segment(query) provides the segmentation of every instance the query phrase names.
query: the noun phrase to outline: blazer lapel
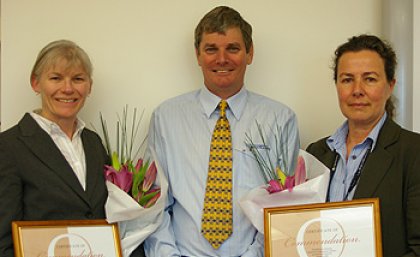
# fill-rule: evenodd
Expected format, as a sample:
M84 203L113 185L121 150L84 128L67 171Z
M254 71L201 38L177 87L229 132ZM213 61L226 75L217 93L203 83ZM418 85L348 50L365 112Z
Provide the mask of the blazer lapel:
M357 187L355 193L354 198L365 198L372 197L377 188L385 175L388 171L390 166L393 159L392 156L383 148L377 147L369 156L364 167Z
M87 172L86 177L86 191L88 195L89 199L91 199L95 193L95 188L98 182L98 178L101 178L96 171L96 167L102 167L103 165L98 157L103 152L98 152L98 149L94 147L99 143L94 141L92 137L89 137L87 133L84 130L82 133L82 140L85 153L86 167ZM104 183L104 180L99 182Z
M332 167L334 163L335 157L335 153L331 151L329 151L325 153L323 157L322 157L325 161L324 165L325 165L331 170Z
M330 149L326 143L326 140L325 143L323 146L323 150L320 154L319 152L319 156L316 156L318 160L322 160L323 164L331 170L332 167L334 163L336 155L336 153L330 150ZM316 155L318 155L317 153Z
M79 197L89 204L89 202L83 189L73 170L64 157L49 135L43 130L38 125L28 113L23 118L19 123L23 135L20 138L24 143L33 153L41 161L56 175L62 179L63 183L70 187Z
M355 193L354 198L361 198L372 197L386 174L389 170L393 161L393 156L385 149L390 145L396 142L399 136L401 128L394 122L388 118L384 124L378 137L377 142L375 148L369 156L364 167L357 187Z

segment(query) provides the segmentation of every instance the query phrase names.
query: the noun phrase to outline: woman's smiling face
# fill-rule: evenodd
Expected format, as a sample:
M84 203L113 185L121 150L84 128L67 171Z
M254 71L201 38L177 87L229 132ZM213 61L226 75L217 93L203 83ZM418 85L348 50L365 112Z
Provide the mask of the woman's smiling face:
M90 78L83 68L76 65L69 66L65 59L59 59L56 63L49 68L45 69L38 77L33 77L31 80L32 87L34 91L41 94L42 104L42 108L41 115L49 120L58 123L61 121L75 121L78 113L83 106L88 95L90 95L92 83Z

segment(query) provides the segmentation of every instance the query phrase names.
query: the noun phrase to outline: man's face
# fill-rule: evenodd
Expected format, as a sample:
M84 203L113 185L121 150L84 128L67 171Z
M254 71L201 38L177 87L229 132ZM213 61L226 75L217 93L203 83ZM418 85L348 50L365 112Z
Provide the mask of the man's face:
M253 53L253 49L252 45L248 53L246 53L246 49L242 34L239 28L230 28L223 34L215 32L216 33L204 33L198 50L196 52L198 63L201 66L204 78L204 84L211 92L223 99L226 99L235 94L241 89L244 83L244 78L247 65L252 63Z

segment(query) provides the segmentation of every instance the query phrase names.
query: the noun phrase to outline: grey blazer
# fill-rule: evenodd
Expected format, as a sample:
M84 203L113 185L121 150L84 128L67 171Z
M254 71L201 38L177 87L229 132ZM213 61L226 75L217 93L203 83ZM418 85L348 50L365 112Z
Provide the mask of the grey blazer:
M105 218L104 206L107 198L107 190L104 182L103 167L108 160L105 150L98 135L88 129L84 129L81 135L86 158L87 175L86 180L86 191L84 191L72 169L51 138L36 122L28 113L21 120L16 126L0 134L0 257L13 257L13 249L11 231L11 220L51 220L74 219L96 219Z
M369 156L364 167L357 187L353 199L377 197L380 199L380 212L382 236L382 241L384 257L413 256L420 256L420 135L403 129L389 118L385 122L379 134L375 148ZM331 168L333 164L335 156L334 152L330 150L326 143L326 138L322 139L309 145L307 151L316 157L328 167Z

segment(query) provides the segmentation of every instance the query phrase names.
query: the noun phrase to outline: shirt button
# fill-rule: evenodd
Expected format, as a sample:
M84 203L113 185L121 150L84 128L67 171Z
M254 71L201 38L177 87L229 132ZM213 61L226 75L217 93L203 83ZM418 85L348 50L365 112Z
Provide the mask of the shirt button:
M354 160L358 157L355 155L353 155L352 158Z

